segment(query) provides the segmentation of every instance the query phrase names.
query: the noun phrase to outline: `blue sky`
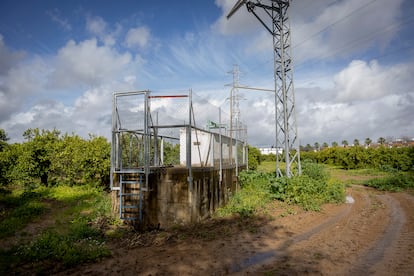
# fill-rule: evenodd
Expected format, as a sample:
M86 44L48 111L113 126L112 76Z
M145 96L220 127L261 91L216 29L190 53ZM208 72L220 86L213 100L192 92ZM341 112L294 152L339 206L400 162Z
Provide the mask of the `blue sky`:
M240 65L240 84L273 89L272 41L270 36L253 16L243 8L228 21L225 17L236 0L116 1L102 0L44 1L0 0L0 127L5 129L12 141L22 141L22 132L28 128L56 128L69 133L74 132L86 137L90 133L110 137L111 96L114 91L145 90L166 92L194 90L196 97L208 99L209 103L228 109L229 84L233 80L230 72L235 64ZM303 1L295 0L290 7L291 16L297 120L301 145L336 141L384 137L414 136L414 17L414 3L409 0L326 0ZM239 91L243 99L240 103L241 120L247 124L250 144L260 146L273 145L273 98L267 93ZM203 126L207 116L200 109L197 119Z

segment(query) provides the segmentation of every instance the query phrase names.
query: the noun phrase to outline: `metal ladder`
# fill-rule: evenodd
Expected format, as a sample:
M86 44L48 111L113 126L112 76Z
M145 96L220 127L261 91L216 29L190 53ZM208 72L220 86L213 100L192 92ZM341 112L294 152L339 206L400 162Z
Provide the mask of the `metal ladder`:
M145 174L141 173L136 173L132 174L120 174L119 191L119 205L120 219L132 221L139 220L139 222L142 222L143 196L143 187L145 179Z

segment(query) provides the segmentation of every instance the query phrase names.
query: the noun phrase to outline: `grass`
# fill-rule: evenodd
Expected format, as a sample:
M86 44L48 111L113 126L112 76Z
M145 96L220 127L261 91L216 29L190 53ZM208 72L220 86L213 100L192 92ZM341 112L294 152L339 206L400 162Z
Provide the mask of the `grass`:
M41 200L42 194L38 192L30 191L14 190L10 192L3 192L0 196L0 203L5 207L1 214L0 227L0 239L13 235L17 231L22 229L29 223L44 213L45 209L45 204Z
M217 216L227 216L233 214L237 214L242 217L250 216L265 206L270 200L277 200L301 206L304 210L320 210L321 205L325 203L339 203L344 201L345 197L345 188L343 184L338 181L331 179L329 174L322 165L306 162L303 165L303 175L290 178L282 177L277 179L273 172L267 172L270 167L269 162L263 162L257 171L244 172L240 173L239 178L242 189L232 196L227 205L218 209Z
M369 179L363 183L364 185L378 189L378 190L395 192L407 190L414 189L414 174L412 173L395 172L388 175L386 177Z
M22 273L28 269L37 273L44 273L62 267L67 268L81 263L95 260L110 255L110 251L105 244L105 227L115 220L110 217L111 204L109 195L96 187L86 185L84 186L57 186L48 188L36 186L33 190L25 191L17 187L10 192L2 194L0 200L1 205L6 206L6 210L2 213L0 221L1 239L14 236L18 231L25 233L25 226L31 222L41 220L48 216L52 223L47 224L39 233L26 233L26 235L32 235L30 241L22 239L11 248L0 250L0 274L7 274L11 272Z
M262 161L258 167L257 170L259 172L270 173L275 172L276 166L276 165L275 161ZM278 165L283 168L285 163L281 163Z

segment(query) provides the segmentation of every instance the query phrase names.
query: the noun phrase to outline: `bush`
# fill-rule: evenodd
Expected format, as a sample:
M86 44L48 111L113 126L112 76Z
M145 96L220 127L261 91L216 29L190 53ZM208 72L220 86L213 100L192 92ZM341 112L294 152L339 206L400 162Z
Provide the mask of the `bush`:
M19 248L16 254L25 260L33 262L46 261L57 261L63 263L65 267L73 266L77 264L95 260L102 257L109 256L110 252L104 245L102 240L92 228L85 226L82 233L77 230L72 230L69 235L63 235L53 231L47 231L43 233L36 239L27 245Z
M269 177L273 177L269 174L250 171L242 171L239 176L241 190L231 197L227 205L219 209L217 213L220 216L224 216L234 214L238 214L242 217L247 217L253 215L255 211L259 208L264 206L267 202L271 200L269 188Z
M297 204L306 210L320 210L321 205L325 203L339 203L344 201L345 195L345 189L343 184L331 180L327 181L318 180L306 175L289 178L278 178L271 182L271 190L272 198L280 200L292 204Z
M236 213L242 216L250 216L258 209L262 207L272 199L286 202L290 204L296 204L307 210L320 210L321 205L325 203L339 203L344 201L345 197L345 186L338 182L332 180L322 165L310 162L305 162L303 168L303 175L290 178L283 177L275 178L274 173L248 172L244 171L240 173L239 178L241 186L241 190L234 195L226 206L218 210L218 215L226 215Z
M387 177L381 178L376 178L368 180L364 183L364 185L378 189L384 191L401 191L407 189L413 189L414 187L414 175L406 173L400 172L396 172L391 175Z

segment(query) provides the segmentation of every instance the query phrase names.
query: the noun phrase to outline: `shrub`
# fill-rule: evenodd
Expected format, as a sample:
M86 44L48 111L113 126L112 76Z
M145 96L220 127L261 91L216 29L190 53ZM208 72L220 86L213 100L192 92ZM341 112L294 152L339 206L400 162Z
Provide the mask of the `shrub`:
M338 182L332 180L322 165L310 162L305 162L303 168L303 175L289 178L285 177L276 178L273 173L249 172L244 172L240 173L239 178L241 185L241 190L234 195L226 206L218 210L218 215L226 215L236 213L242 216L250 216L258 209L272 199L286 202L290 204L296 204L307 210L320 210L321 205L325 203L339 203L344 201L345 197L345 186Z
M364 185L385 191L399 191L407 189L411 189L414 188L414 175L412 174L405 173L401 172L396 172L391 175L387 177L381 178L376 178L368 180L364 183Z

